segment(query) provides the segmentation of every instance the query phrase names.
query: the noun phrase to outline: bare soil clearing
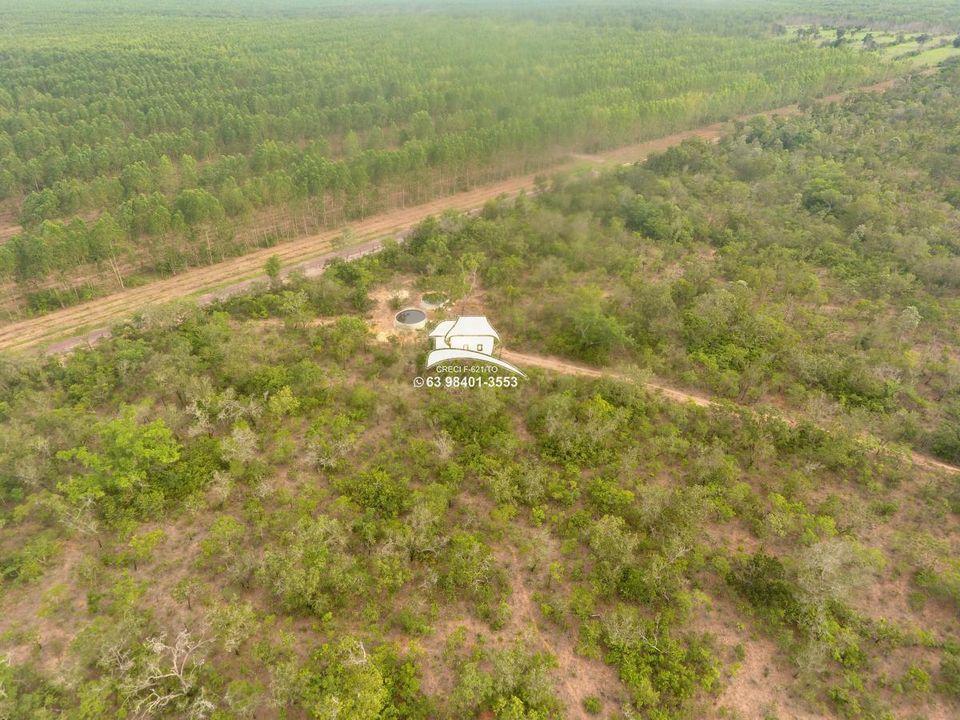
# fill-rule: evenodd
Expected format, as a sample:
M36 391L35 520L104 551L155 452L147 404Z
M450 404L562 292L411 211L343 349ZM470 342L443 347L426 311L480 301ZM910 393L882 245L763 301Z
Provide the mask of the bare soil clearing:
M341 230L330 230L250 253L221 263L189 270L169 278L111 294L74 306L0 327L0 351L21 351L39 348L52 352L63 352L106 336L108 326L145 308L180 299L191 298L203 304L246 289L250 283L262 278L262 268L268 258L277 254L288 269L300 269L309 274L319 273L327 262L337 257L347 258L380 250L384 238L394 237L429 217L450 210L463 212L477 209L490 200L534 189L538 175L528 174L437 199L420 205L395 210L349 225L355 240L349 247L334 249L334 244L342 235ZM552 172L577 169L585 160L603 164L622 164L640 161L652 153L661 152L691 138L715 141L724 133L725 123L715 123L702 128L680 132L656 139L590 156L576 156L573 162L553 168ZM802 112L796 104L737 118L786 116ZM896 80L887 81L860 88L856 92L881 92L889 88ZM839 94L826 97L821 101L832 102L845 96Z
M741 624L739 611L728 601L714 596L698 607L690 621L690 627L698 632L711 634L727 653L739 645L743 649L742 658L731 663L732 675L724 683L721 691L707 717L749 720L771 717L788 718L795 720L815 720L820 716L804 708L803 703L787 691L793 684L793 671L789 660L772 639L761 634L750 624Z
M514 545L510 544L506 548L509 554L500 558L501 567L505 568L513 588L510 600L512 620L521 624L540 648L553 656L557 663L556 674L558 692L569 720L589 720L590 716L584 711L583 702L588 697L602 698L606 707L616 707L624 700L623 687L615 670L599 660L585 657L577 652L575 636L569 631L557 627L542 629L540 619L542 615L529 585L532 580L529 554L526 561L521 560ZM536 541L542 550L552 544L547 533L536 533Z

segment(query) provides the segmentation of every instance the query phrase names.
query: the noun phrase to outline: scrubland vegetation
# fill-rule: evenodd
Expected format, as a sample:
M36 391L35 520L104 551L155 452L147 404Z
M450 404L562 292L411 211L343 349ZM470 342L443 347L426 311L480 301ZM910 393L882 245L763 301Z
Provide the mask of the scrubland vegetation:
M0 356L0 719L316 718L321 720L632 718L668 720L819 717L884 720L960 716L960 475L914 462L913 451L960 466L960 66L903 79L883 94L860 94L786 118L739 121L716 145L693 140L632 166L545 175L535 194L492 202L475 216L446 214L421 224L406 240L308 279L273 260L263 269L270 280L205 308L182 302L140 312L94 346L50 357ZM547 107L563 132L532 146L506 135L494 150L546 163L546 149L619 142L639 127L606 112L630 92L695 94L704 102L658 120L666 128L876 72L877 54L777 36L773 23L788 24L787 7L738 5L701 16L684 4L662 14L610 5L560 9L456 7L422 22L371 7L348 15L289 3L282 15L261 5L208 4L198 17L175 2L161 28L134 2L105 15L3 13L16 21L0 55L0 125L30 122L3 168L22 214L68 175L32 186L19 175L70 149L62 140L90 131L105 167L68 179L86 193L136 175L146 183L34 221L1 248L10 262L52 263L51 239L104 231L115 247L148 242L123 223L141 197L172 223L154 239L189 255L196 241L225 254L230 232L201 239L183 209L213 207L219 234L229 182L251 205L230 219L242 228L257 206L249 191L286 176L292 203L328 190L295 189L307 166L347 179L366 163L499 128L522 128ZM530 367L517 388L416 389L428 349L425 336L383 339L370 326L398 286L452 302L430 316L484 311L509 349L585 364L607 377L564 376ZM664 71L643 84L638 57L707 58L698 75ZM756 63L756 95L723 100L714 72L750 76L743 63ZM709 407L677 402L644 388L648 379L718 399ZM869 4L858 9L872 28L902 22L904 10ZM59 139L25 160L16 146L34 130ZM50 17L86 28L53 50ZM340 201L374 200L375 182L338 187ZM947 24L950 9L929 2L915 18ZM516 59L526 76L512 85L497 74ZM475 84L448 60L475 57ZM763 83L802 66L794 87ZM281 154L258 170L253 163L268 143ZM183 183L187 154L196 160L196 183ZM446 31L462 20L473 32L461 37ZM422 172L450 171L448 155ZM505 64L490 69L483 47ZM416 182L400 170L390 183Z
M714 145L692 140L647 161L597 178L557 179L557 189L538 200L488 206L485 216L446 232L436 225L386 260L408 272L428 267L431 283L457 285L464 257L481 252L480 273L490 302L505 327L526 346L592 363L627 363L739 402L789 404L822 419L835 418L852 427L865 426L890 439L929 449L953 463L960 460L958 324L960 185L957 162L958 71L953 68L878 95L867 94L787 120L754 119Z
M9 717L315 717L453 717L548 718L575 714L583 701L608 716L702 717L718 704L863 717L892 717L903 708L956 707L956 480L919 471L897 457L876 453L849 433L727 410L684 407L644 393L635 384L535 376L515 391L417 391L410 385L423 349L374 342L358 313L367 288L387 271L338 266L325 278L266 289L205 312L185 309L141 319L94 350L3 370L5 526L2 531L4 606L3 709ZM773 695L732 696L724 689L764 651Z

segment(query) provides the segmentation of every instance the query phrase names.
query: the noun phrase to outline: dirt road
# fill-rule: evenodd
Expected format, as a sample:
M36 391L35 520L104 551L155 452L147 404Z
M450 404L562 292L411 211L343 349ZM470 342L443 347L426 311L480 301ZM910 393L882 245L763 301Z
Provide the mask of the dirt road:
M511 351L503 350L501 354L502 358L516 365L531 366L562 374L566 374L597 378L604 377L631 382L637 379L624 374L577 364L557 358L545 356L524 354ZM672 400L679 402L689 402L702 407L708 407L715 404L709 397L677 389L660 383L649 381L643 381L644 386L657 392Z
M310 273L320 272L324 264L335 257L347 258L379 250L384 238L394 237L430 216L447 210L466 211L481 207L485 202L503 195L510 197L533 188L536 176L531 174L461 192L412 207L390 211L350 225L355 242L348 248L334 249L334 244L342 235L341 230L332 230L290 241L213 265L192 269L166 279L111 294L74 306L0 327L0 351L21 351L33 349L62 352L108 335L109 326L145 308L178 299L192 298L202 303L243 290L260 277L265 262L271 255L278 255L287 269L298 268ZM635 162L694 137L715 142L727 127L722 123L714 124L594 155L575 155L573 162L553 168L552 172L580 168L585 161L603 164L619 164ZM742 120L757 116L781 116L799 113L799 107L792 105L738 118ZM876 93L887 89L895 81L889 80L859 89ZM834 101L843 97L835 94L822 100Z
M513 196L534 186L536 176L531 174L444 197L413 207L391 211L351 225L354 241L349 247L333 248L342 234L341 230L332 230L302 238L213 265L190 270L170 278L116 293L39 317L0 326L0 351L44 350L49 353L67 352L79 346L93 343L110 335L110 325L140 310L178 299L191 298L203 305L244 291L256 282L264 280L262 269L268 257L279 255L287 273L297 269L308 275L317 275L334 258L351 259L379 251L386 238L401 238L409 229L428 217L448 210L471 211L500 196ZM584 162L603 164L636 162L692 138L714 141L720 138L726 126L723 122L683 132L594 155L574 155L570 165L555 167L554 172L576 167ZM614 377L632 382L634 378L553 358L503 351L503 357L515 364L538 367L554 372L591 377ZM717 402L709 397L646 380L644 385L672 400L707 407ZM919 453L913 453L913 460L918 465L937 470L960 473L960 468ZM758 116L789 116L801 112L796 104L736 118L741 121ZM881 92L891 87L897 79L891 79L858 89L859 92ZM844 98L844 93L821 98L820 102L833 102Z
M502 358L518 366L535 367L556 373L595 378L605 377L630 382L642 382L645 388L652 390L675 402L688 402L704 408L719 404L720 402L705 395L683 390L657 382L642 380L620 373L577 364L553 357L525 354L504 350L500 353ZM914 464L934 470L960 474L960 466L953 465L913 450L910 454ZM796 421L784 416L785 421L793 425Z

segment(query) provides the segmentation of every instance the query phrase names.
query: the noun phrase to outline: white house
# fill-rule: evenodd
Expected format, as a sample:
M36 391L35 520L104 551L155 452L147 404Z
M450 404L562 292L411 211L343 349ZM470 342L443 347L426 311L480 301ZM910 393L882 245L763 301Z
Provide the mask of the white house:
M428 334L433 347L427 357L426 368L431 368L445 361L464 360L480 362L495 365L521 376L525 375L520 369L501 358L493 356L495 344L501 340L498 334L484 316L462 316L454 320L446 320L441 322Z
M454 320L441 321L429 334L434 350L453 349L474 351L487 355L492 355L495 343L499 341L500 337L484 316L462 316Z

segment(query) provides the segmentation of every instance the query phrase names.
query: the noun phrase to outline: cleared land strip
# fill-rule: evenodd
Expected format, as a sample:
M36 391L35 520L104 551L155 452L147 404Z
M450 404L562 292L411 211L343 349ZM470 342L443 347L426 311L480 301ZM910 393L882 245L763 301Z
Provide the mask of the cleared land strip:
M178 299L193 298L202 303L243 290L254 279L260 277L265 261L277 254L288 269L296 267L309 272L319 272L327 261L336 257L346 257L378 251L384 238L396 236L430 216L447 210L462 211L473 210L502 195L511 196L533 187L537 175L529 174L444 197L412 207L390 211L350 225L355 241L351 246L334 250L333 243L342 235L339 229L308 236L212 265L189 270L169 278L121 291L41 316L12 323L0 328L0 351L21 351L33 349L61 352L108 335L109 326L145 308ZM661 138L590 156L579 156L576 162L554 168L552 172L574 169L588 159L600 163L626 163L635 162L694 137L713 142L724 133L725 123L716 123L698 129L679 132ZM738 118L742 120L758 116L781 116L799 113L798 106L792 105ZM889 88L894 81L889 80L858 89L875 93ZM843 95L832 95L821 100L828 102L840 99Z
M516 365L530 367L535 367L555 373L595 378L605 377L628 382L639 382L637 378L617 372L582 365L551 357L518 353L513 351L503 350L501 354L502 358ZM720 406L720 402L704 395L693 393L655 382L643 381L644 387L657 392L674 402L689 402L701 407ZM960 474L960 467L936 459L932 457L912 450L910 455L914 464L930 469ZM784 421L791 424L796 421L784 416Z

